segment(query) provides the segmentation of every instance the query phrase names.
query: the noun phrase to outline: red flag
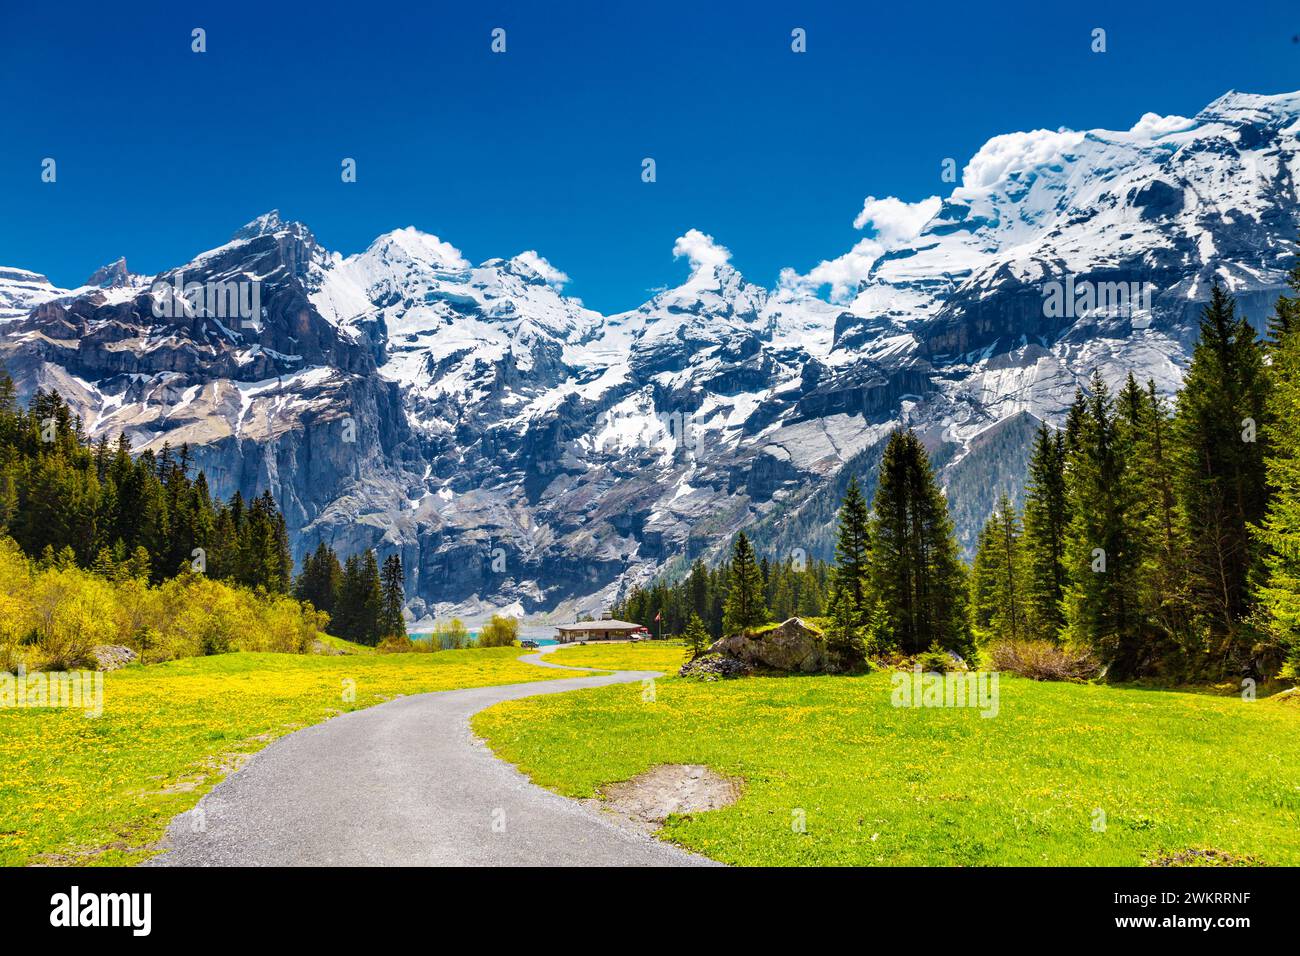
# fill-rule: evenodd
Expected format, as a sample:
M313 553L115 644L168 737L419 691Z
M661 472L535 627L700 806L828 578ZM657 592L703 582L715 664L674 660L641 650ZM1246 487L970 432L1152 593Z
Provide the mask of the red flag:
M656 616L654 619L655 622L659 622L661 619L661 612L657 612Z

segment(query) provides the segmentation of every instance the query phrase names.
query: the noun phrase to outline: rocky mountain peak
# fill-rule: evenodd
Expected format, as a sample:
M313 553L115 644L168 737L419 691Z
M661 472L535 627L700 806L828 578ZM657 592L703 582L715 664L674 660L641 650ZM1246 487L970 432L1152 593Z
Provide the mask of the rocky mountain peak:
M131 284L133 277L128 268L125 257L119 257L118 259L98 269L86 280L85 285L98 287L104 289L125 287Z
M278 209L272 209L247 223L235 232L232 236L232 241L238 241L250 239L265 235L272 235L292 226L302 226L298 223L286 223L282 218Z

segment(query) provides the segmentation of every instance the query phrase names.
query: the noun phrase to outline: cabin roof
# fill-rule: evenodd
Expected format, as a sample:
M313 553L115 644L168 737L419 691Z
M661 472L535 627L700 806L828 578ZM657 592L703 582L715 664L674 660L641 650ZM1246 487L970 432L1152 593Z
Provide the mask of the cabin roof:
M617 620L601 620L558 625L556 630L567 631L612 630L638 630L643 629L643 625Z

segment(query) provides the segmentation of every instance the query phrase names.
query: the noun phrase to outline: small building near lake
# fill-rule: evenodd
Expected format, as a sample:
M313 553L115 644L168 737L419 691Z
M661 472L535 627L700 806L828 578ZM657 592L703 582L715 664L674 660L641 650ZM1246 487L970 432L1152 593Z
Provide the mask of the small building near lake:
M650 633L643 625L611 619L602 620L581 622L557 626L557 643L566 643L578 641L625 640L635 637L649 637Z

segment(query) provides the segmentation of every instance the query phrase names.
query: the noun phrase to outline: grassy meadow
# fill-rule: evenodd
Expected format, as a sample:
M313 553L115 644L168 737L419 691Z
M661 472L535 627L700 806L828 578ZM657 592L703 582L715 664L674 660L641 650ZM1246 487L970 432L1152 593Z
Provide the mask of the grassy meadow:
M744 781L741 799L729 808L669 819L660 836L727 863L745 865L1146 865L1193 850L1214 850L1236 863L1300 865L1300 706L1190 693L1031 681L1002 674L998 716L984 719L976 709L892 707L890 673L855 677L764 677L712 683L659 679L654 702L643 702L640 685L615 686L500 704L474 717L474 728L496 752L543 786L573 797L592 797L601 787L666 763L700 764ZM598 648L618 656L619 667L662 668L660 646Z
M171 817L186 810L245 757L293 730L400 695L566 677L564 672L519 663L517 647L416 654L327 656L292 654L235 653L131 667L104 675L103 715L91 720L81 710L0 708L0 865L56 864L117 865L136 863L152 854Z
M660 671L666 674L675 674L688 659L688 652L682 641L655 641L651 642L605 644L591 643L581 646L575 645L565 646L549 654L546 661L560 665L618 670L637 670Z

